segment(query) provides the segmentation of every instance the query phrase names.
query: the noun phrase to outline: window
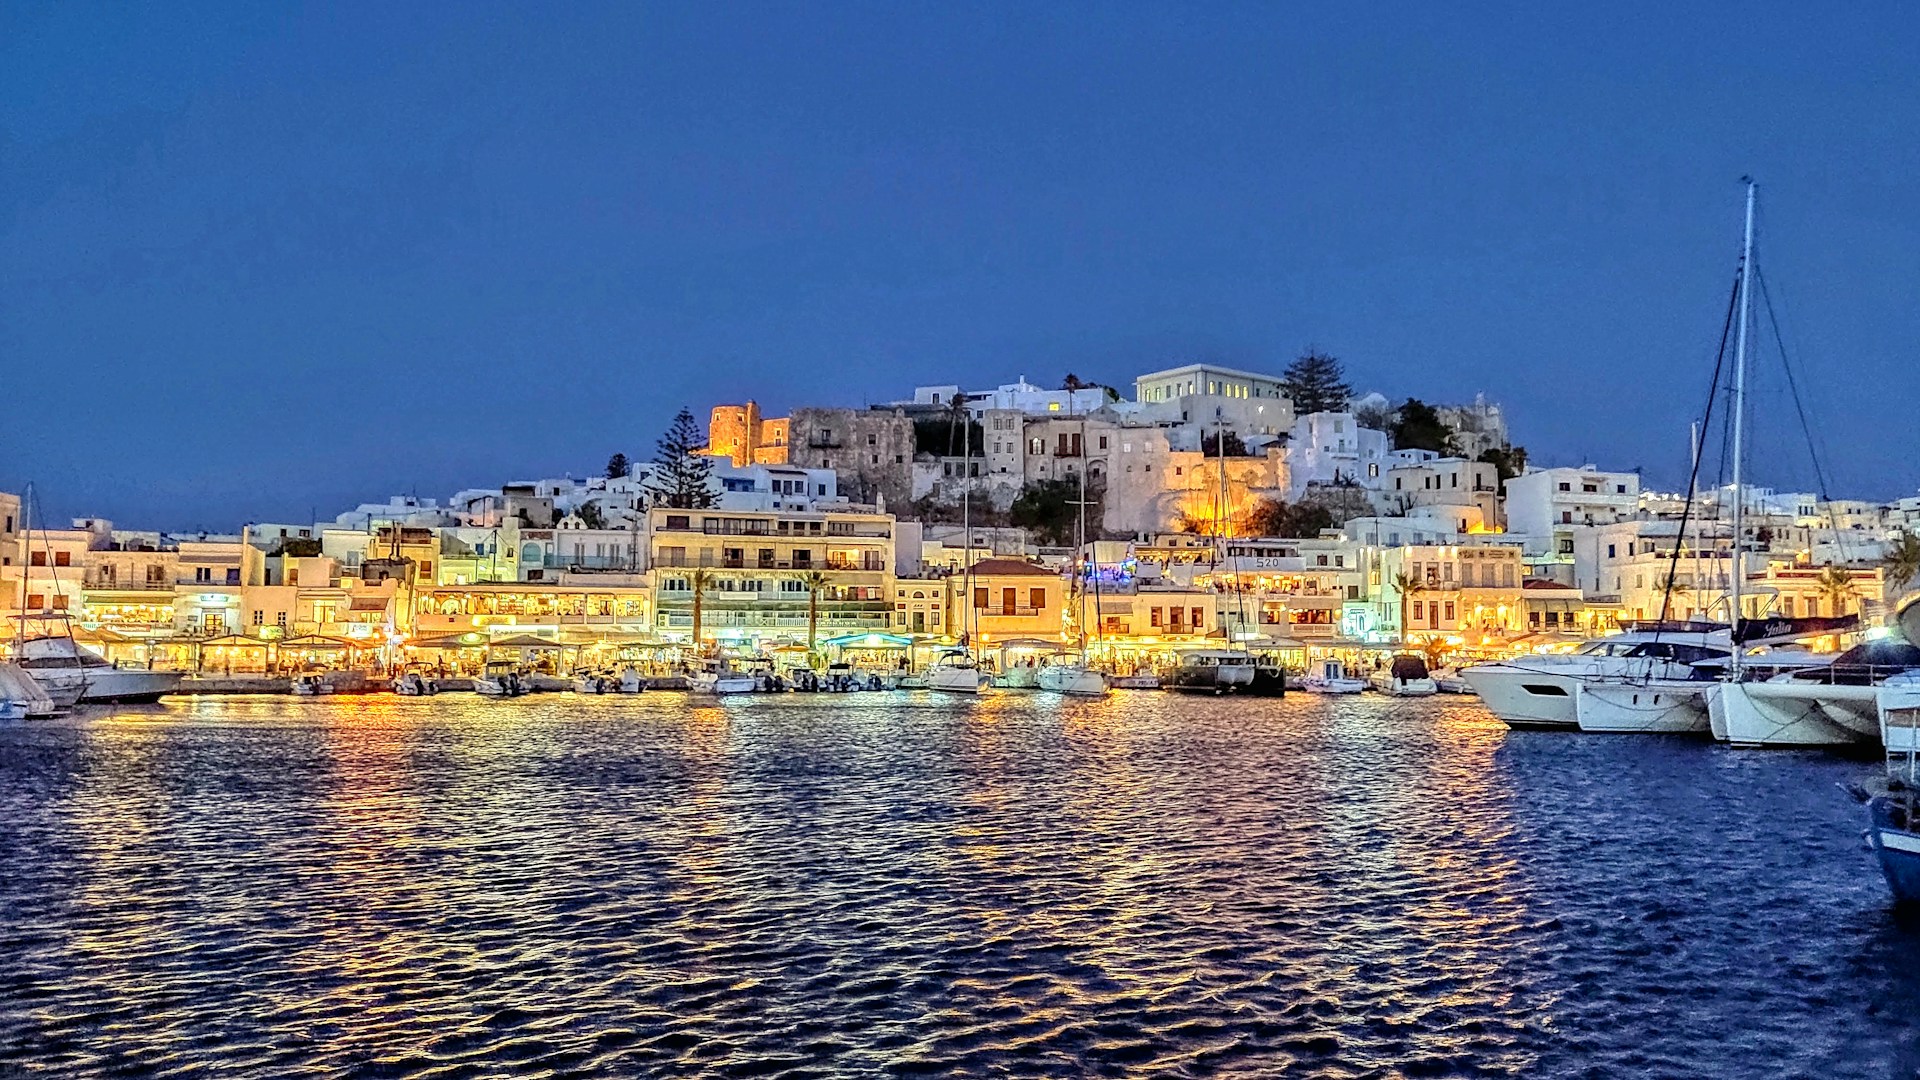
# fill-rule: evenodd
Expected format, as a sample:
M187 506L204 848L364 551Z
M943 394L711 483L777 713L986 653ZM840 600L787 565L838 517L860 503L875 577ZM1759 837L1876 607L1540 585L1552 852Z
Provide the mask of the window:
M252 623L256 626L262 626L264 623L264 611L256 610L252 614Z
M1163 622L1162 609L1159 607L1154 607L1150 609L1150 626L1156 628L1161 627Z
M1109 449L1108 436L1104 435L1100 435L1098 442L1098 449L1103 451Z
M1456 616L1456 606L1454 601L1445 601L1443 606L1444 608L1444 619L1450 621L1454 620Z
M276 613L276 625L283 631L287 628L288 622L288 614L284 610Z
M1422 620L1424 616L1425 605L1424 601L1416 601L1412 601L1411 610L1411 618L1416 621Z
M986 610L989 604L990 589L983 587L976 587L973 591L973 605L976 610Z
M1562 482L1557 485L1560 492L1570 492L1571 488L1570 483Z
M1046 589L1042 588L1031 588L1030 593L1030 600L1029 605L1037 611L1047 607Z
M52 609L58 611L63 610L67 610L71 599L65 594L53 594L51 597L51 605Z
M690 529L690 515L667 515L664 524L665 529L682 530Z
M225 583L229 585L240 585L240 570L236 567L226 569ZM430 569L431 563L425 565ZM291 580L288 584L294 584Z
M1610 543L1607 547L1607 557L1611 559L1616 557L1616 545Z
M1200 607L1192 607L1190 610L1190 620L1191 628L1195 631L1201 630L1203 626L1203 617L1204 609Z
M1573 519L1571 511L1562 511L1561 519L1561 523L1567 524L1571 524Z
M62 550L54 552L54 565L57 567L66 567L71 565L71 552Z
M1616 484L1615 489L1617 494L1625 494L1627 489L1625 484Z
M195 570L195 583L210 583L212 580L212 571L210 567L197 567Z
M46 553L43 551L32 551L29 555L29 566L38 567L43 567L47 565L46 558Z

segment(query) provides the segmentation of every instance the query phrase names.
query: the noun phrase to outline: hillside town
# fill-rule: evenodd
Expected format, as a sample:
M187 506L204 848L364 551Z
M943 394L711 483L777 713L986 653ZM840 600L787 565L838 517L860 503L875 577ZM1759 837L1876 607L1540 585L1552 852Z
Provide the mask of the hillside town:
M1081 382L922 386L900 400L867 408L807 406L770 417L751 399L681 414L648 462L615 453L599 475L511 481L437 498L395 497L349 508L324 521L250 522L225 535L148 532L89 517L50 527L18 494L0 495L0 595L12 598L17 640L61 634L115 664L219 676L337 670L470 672L503 657L552 673L626 665L664 676L707 654L911 670L958 643L1012 667L1072 645L1110 672L1163 670L1184 650L1229 647L1271 649L1295 670L1326 656L1362 667L1404 648L1450 664L1562 647L1636 621L1725 620L1735 572L1745 616L1857 616L1872 626L1920 569L1920 496L1885 504L1726 484L1689 493L1645 490L1639 474L1592 462L1532 463L1496 402L1427 403L1352 392L1336 359L1310 352L1276 375L1196 362L1140 374L1126 389ZM1744 514L1737 538L1728 512L1737 499Z

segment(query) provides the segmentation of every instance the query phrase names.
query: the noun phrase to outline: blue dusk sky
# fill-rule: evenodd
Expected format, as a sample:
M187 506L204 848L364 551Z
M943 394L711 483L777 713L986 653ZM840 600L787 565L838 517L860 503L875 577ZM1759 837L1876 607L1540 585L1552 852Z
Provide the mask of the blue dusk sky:
M0 4L0 487L35 481L53 514L102 513L129 527L235 529L243 520L305 520L366 500L598 469L615 449L643 458L675 410L755 397L768 409L892 400L919 383L1091 378L1128 388L1135 372L1200 358L1276 372L1309 344L1342 357L1357 388L1431 400L1497 399L1536 463L1642 467L1652 484L1680 484L1738 253L1742 174L1762 180L1761 257L1837 493L1889 499L1920 488L1913 408L1920 395L1920 11L1907 4L1392 5L872 4L10 4ZM1777 356L1755 357L1752 477L1802 490L1814 482Z

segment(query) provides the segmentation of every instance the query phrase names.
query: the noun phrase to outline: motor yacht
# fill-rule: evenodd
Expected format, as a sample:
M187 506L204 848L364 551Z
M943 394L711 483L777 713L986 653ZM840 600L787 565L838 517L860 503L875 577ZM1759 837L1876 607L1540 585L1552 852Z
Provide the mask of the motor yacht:
M1687 681L1695 678L1695 662L1727 658L1732 652L1727 630L1642 628L1582 643L1573 653L1529 655L1465 668L1459 674L1493 714L1513 728L1578 729L1577 693L1582 685L1632 680Z
M1367 681L1375 691L1398 697L1418 697L1431 696L1439 692L1438 685L1429 672L1424 658L1409 653L1393 656L1389 664L1373 673Z
M688 675L688 690L693 693L717 695L753 693L756 688L756 680L752 674L735 670L725 661L705 661L700 669Z
M16 661L41 687L56 704L70 706L75 703L152 703L178 688L181 676L176 673L117 667L91 651L80 648L69 636L33 638L22 642L17 650Z

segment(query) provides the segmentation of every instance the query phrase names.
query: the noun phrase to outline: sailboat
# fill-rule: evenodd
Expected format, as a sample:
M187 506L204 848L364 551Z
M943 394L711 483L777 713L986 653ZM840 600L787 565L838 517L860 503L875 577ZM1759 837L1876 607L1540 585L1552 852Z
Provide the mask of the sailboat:
M1089 666L1087 647L1088 618L1086 596L1089 576L1081 571L1081 564L1077 561L1074 568L1074 589L1077 601L1076 628L1078 643L1077 654L1065 654L1059 661L1047 664L1038 673L1039 689L1067 695L1094 697L1107 695L1110 691L1106 674ZM1076 529L1076 551L1087 551L1086 522L1087 493L1086 488L1086 463L1083 459L1079 473L1079 511ZM1090 556L1090 566L1097 577L1097 559ZM1084 418L1081 423L1083 445L1087 444Z
M971 650L973 618L974 611L970 583L973 568L970 499L973 478L968 467L971 462L971 415L964 431L962 480L963 485L963 583L961 591L962 631L959 647L946 650L930 665L925 674L927 689L952 693L980 694L990 683L990 678L980 667ZM957 411L953 423L960 422Z

